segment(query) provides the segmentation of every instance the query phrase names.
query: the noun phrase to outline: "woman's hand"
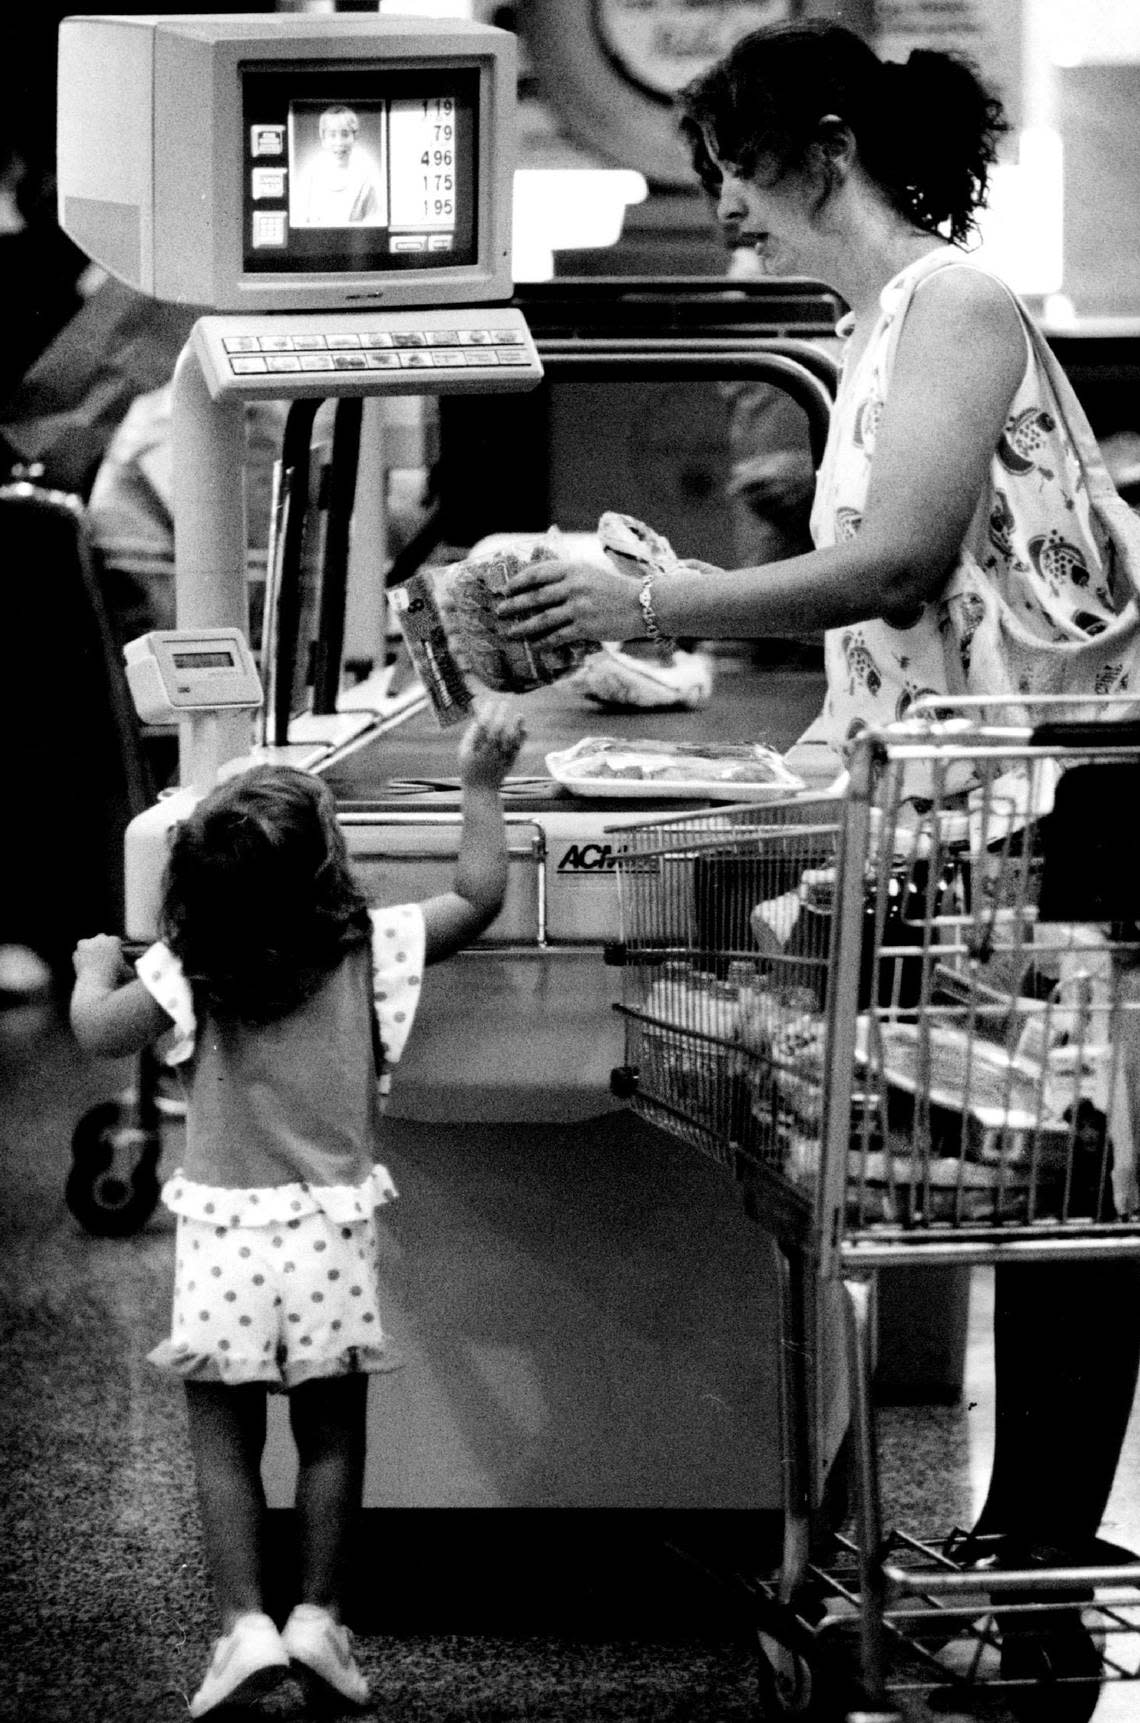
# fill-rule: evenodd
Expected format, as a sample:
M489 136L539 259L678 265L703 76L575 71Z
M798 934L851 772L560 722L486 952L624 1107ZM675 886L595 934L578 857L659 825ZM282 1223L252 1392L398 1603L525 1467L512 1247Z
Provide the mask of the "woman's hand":
M466 788L483 787L498 789L517 758L526 734L522 718L507 702L497 701L479 710L464 735L459 749L459 766L461 782Z
M594 562L550 560L530 563L510 578L506 596L499 600L496 612L512 637L554 645L566 645L584 641L621 641L645 634L638 596L640 586L627 576L605 568Z

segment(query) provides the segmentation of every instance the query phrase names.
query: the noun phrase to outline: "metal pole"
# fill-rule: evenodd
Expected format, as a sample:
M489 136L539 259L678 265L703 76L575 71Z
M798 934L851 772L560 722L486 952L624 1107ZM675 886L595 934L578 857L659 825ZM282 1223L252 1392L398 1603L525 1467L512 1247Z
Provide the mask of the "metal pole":
M238 626L249 637L246 555L247 539L244 485L245 429L243 404L237 399L211 399L197 355L188 341L174 371L172 426L176 620L179 628ZM249 751L252 743L252 717L246 713L220 717L209 749L215 766ZM185 784L201 776L202 764L191 738L191 724L182 723L180 739L180 779Z

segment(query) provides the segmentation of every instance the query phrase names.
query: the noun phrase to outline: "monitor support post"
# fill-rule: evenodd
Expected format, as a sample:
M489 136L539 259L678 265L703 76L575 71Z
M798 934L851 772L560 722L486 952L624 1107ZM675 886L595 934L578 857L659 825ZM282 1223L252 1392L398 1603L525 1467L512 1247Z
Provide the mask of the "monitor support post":
M173 382L173 475L176 621L179 628L235 626L249 637L249 609L247 591L247 534L244 483L245 426L243 401L231 395L211 398L198 357L189 341L177 361ZM180 782L200 786L216 780L218 770L227 760L249 753L253 739L253 718L248 712L221 715L210 726L180 722Z

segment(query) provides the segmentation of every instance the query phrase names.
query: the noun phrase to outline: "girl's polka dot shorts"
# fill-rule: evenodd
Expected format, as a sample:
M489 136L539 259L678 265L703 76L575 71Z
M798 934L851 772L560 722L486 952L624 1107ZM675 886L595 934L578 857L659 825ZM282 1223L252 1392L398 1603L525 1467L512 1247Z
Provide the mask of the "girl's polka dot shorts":
M287 1389L308 1378L391 1368L398 1361L389 1353L380 1320L377 1285L377 1245L373 1217L342 1224L319 1211L285 1222L254 1227L213 1225L182 1215L178 1216L171 1337L150 1355L152 1362L183 1377L236 1384L258 1381Z

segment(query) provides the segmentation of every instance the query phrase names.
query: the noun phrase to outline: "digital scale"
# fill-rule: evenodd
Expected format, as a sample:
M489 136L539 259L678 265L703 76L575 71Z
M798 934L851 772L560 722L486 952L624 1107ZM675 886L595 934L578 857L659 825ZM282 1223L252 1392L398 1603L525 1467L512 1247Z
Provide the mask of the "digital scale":
M208 719L212 714L257 709L263 702L263 688L249 645L241 631L235 628L153 631L128 643L124 651L127 681L140 719L146 724L165 725L186 718Z

